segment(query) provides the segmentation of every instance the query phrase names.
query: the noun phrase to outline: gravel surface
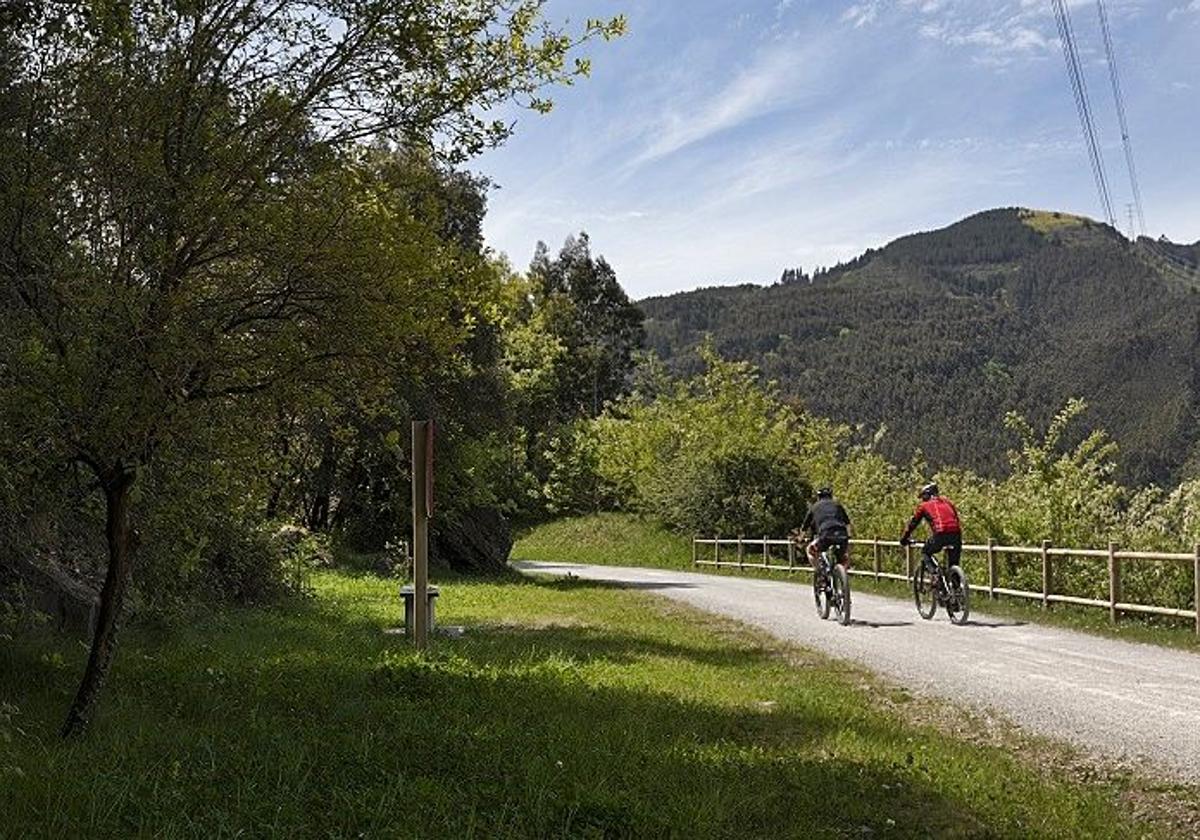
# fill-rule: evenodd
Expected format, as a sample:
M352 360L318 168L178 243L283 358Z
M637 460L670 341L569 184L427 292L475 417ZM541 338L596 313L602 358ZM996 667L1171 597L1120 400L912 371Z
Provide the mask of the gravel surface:
M1064 739L1094 754L1135 763L1184 782L1200 782L1200 655L1149 645L1125 642L983 614L977 597L967 626L952 626L941 609L932 621L921 620L911 602L865 593L853 593L851 626L846 627L816 617L810 585L675 571L553 563L519 562L513 566L524 571L619 583L654 593L760 628L779 638L859 663L918 693L950 699L1001 715L1034 733Z

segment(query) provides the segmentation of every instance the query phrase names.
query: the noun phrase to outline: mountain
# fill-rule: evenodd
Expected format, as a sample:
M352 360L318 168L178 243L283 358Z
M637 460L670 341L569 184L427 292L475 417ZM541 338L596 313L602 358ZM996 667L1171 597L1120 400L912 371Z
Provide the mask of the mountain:
M722 355L751 361L816 413L870 429L887 426L881 445L886 455L904 462L919 449L933 465L959 465L995 475L1014 440L1002 421L1011 408L1043 423L1072 396L1085 397L1090 407L1085 426L1103 428L1119 443L1121 476L1129 482L1165 482L1200 472L1200 365L1200 242L1190 246L1143 238L1132 243L1109 226L1068 214L1009 208L983 212L940 230L909 235L811 278L791 270L778 285L709 288L642 300L649 346L672 368L684 373L698 367L694 348L710 333Z

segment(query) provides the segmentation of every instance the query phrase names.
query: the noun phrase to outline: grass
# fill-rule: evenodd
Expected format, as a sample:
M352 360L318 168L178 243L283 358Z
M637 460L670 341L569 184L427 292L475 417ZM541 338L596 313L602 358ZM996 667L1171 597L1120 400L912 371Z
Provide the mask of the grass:
M1039 233L1046 234L1059 230L1079 227L1084 225L1089 221L1083 217L1066 213L1035 210L1022 210L1020 216L1024 223Z
M20 709L6 725L13 737L0 745L0 835L8 837L559 837L1159 837L1160 827L1136 823L1116 782L1077 783L999 748L959 740L952 710L925 711L903 691L882 687L858 671L639 593L575 581L441 580L440 619L467 628L462 639L442 638L423 656L383 629L398 622L394 582L370 575L329 572L314 576L315 598L265 609L225 609L167 634L134 628L127 634L99 717L86 739L64 744L54 735L85 655L79 641L36 634L0 644L0 699Z
M748 548L744 570L702 566L693 570L690 538L669 532L651 520L627 514L601 513L554 521L529 530L518 539L513 551L513 560L637 566L686 570L717 574L748 574L783 580L807 581L807 576L753 568L762 559ZM1200 639L1191 620L1141 616L1124 616L1116 625L1110 624L1107 610L1058 603L1045 611L1040 603L1008 597L992 600L976 589L973 609L1001 616L1130 641L1200 651ZM904 582L855 576L852 580L855 589L901 598L911 597ZM986 582L987 567L981 557L964 555L965 568L974 583ZM859 548L855 558L860 569L870 564L869 552ZM731 550L722 548L722 560L732 559ZM704 546L703 560L711 557L711 546ZM772 563L784 562L777 556Z

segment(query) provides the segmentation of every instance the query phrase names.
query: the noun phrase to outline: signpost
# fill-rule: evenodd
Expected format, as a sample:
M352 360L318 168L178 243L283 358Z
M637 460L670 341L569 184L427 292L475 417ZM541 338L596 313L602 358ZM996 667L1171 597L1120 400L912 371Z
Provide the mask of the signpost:
M413 634L414 643L419 650L427 645L429 625L428 578L428 523L433 511L433 449L434 427L432 420L412 421L412 460L413 556L414 611Z

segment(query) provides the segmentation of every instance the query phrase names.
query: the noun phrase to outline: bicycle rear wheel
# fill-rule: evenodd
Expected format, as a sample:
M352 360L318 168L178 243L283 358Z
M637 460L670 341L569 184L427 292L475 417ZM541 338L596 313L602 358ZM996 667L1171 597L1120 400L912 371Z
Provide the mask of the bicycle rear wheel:
M954 566L949 569L947 578L948 592L947 591L946 610L951 622L957 625L962 625L967 622L969 615L969 599L970 593L969 584L964 571L959 566Z
M813 586L814 598L818 617L824 620L830 616L831 602L828 583L828 575L823 559L818 561L818 563L814 571Z
M923 619L930 620L935 615L937 607L936 593L933 584L931 571L926 566L923 559L915 571L913 578L913 590L915 604L919 614Z
M851 596L848 576L844 567L836 563L831 570L831 581L833 593L833 605L837 619L841 625L845 626L849 624L851 615Z

